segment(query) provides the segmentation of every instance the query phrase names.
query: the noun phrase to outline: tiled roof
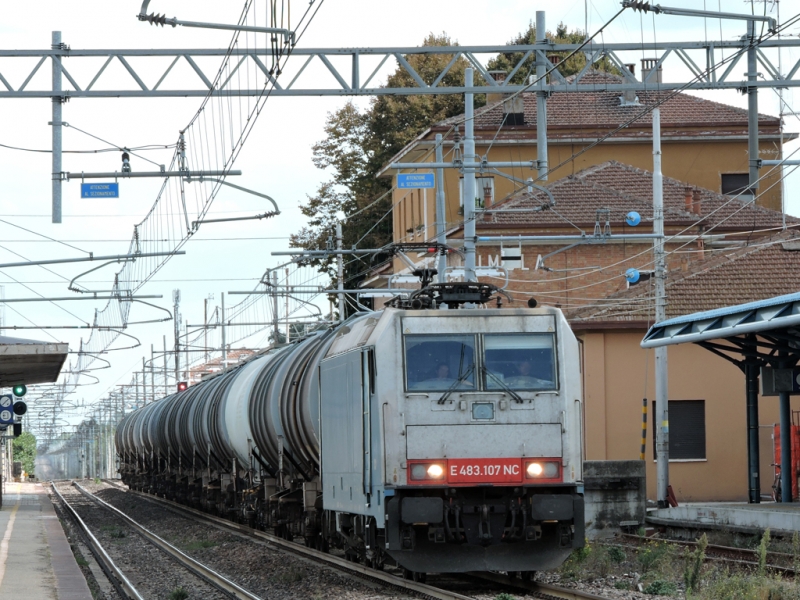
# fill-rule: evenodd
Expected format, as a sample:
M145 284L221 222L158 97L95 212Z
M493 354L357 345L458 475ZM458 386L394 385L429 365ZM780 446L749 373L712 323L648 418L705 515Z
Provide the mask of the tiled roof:
M606 91L606 84L622 82L622 77L593 70L581 79L582 84L595 83L598 91L588 92L557 92L552 94L547 103L548 138L573 137L575 129L609 129L618 126L637 114L644 113L617 135L621 137L651 137L652 112L645 109L660 102L662 133L663 137L695 136L699 133L695 128L709 127L726 129L725 136L737 133L732 128L744 134L747 129L747 110L712 101L688 94L668 91L653 92L644 90L637 92L638 105L621 105L619 92ZM480 129L488 129L494 134L504 117L502 102L497 102L477 110L475 121L476 137L481 137ZM537 115L536 93L523 93L524 125L514 126L505 125L502 130L510 135L517 130L535 128ZM776 117L760 114L759 121L761 127L773 133L778 131L780 120ZM440 122L436 128L447 127L464 121L462 115ZM703 135L707 136L712 133L703 131Z
M652 196L653 176L651 172L613 161L609 161L556 181L546 187L553 195L556 201L554 209L528 213L502 212L485 215L478 221L478 226L539 227L565 226L568 221L578 224L594 224L598 208L609 208L611 224L620 226L629 211L634 210L640 213L644 225L652 221ZM781 213L755 205L746 196L736 197L726 196L697 187L701 201L700 215L687 211L685 199L687 184L668 177L663 177L665 224L697 224L707 230L713 227L717 231L728 229L743 230L781 226L782 220ZM548 195L534 189L533 194L523 191L503 202L493 205L493 210L531 208L539 207L548 202ZM800 223L800 219L786 216L787 223Z
M800 291L800 233L791 230L766 239L762 237L752 245L733 251L721 252L719 256L693 263L687 271L678 270L668 273L666 284L667 301L666 312L668 318L760 300ZM652 280L610 296L601 302L602 306L578 308L567 315L574 327L580 327L580 323L593 321L616 322L653 320L654 309Z

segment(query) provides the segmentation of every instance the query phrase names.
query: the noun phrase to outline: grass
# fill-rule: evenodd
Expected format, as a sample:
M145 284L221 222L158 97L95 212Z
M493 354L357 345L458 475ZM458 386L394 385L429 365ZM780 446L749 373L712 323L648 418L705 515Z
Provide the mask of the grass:
M289 584L296 583L300 581L304 578L306 574L304 569L299 568L295 567L290 567L289 569L278 574L275 578L279 582L285 584Z
M494 600L516 600L516 598L510 594L506 593L501 593L496 596Z
M789 554L792 565L800 566L800 533L796 533L790 538L776 539L767 530L760 536L728 535L724 542L717 531L701 536L694 548L675 546L664 540L652 539L638 547L619 547L612 543L588 542L585 547L574 551L559 571L562 581L576 581L591 582L599 579L618 590L635 591L638 587L651 596L684 597L690 600L800 600L800 584L770 572L767 559L768 552L783 552ZM712 543L732 546L752 549L755 566L742 568L705 560L707 546Z
M187 600L189 597L189 593L182 587L177 587L171 591L168 597L168 600Z
M110 537L116 539L121 539L126 537L125 531L120 528L116 526L110 525L101 526L100 530L104 532Z
M80 554L76 554L75 556L76 562L79 566L84 567L88 566L89 564L87 560L82 556Z

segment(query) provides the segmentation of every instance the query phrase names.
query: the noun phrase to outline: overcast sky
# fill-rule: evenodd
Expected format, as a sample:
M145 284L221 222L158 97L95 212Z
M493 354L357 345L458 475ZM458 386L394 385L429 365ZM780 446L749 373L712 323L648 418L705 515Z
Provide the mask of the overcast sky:
M192 323L203 322L203 299L214 293L218 305L221 292L252 289L265 269L283 261L269 252L286 249L288 235L302 228L303 220L296 206L327 177L311 164L311 146L322 137L326 114L345 104L344 98L270 98L235 167L245 173L234 182L273 196L283 212L278 219L204 226L186 247L186 256L174 258L140 293L164 295L161 305L170 306L172 289L182 289L182 314ZM403 2L356 0L326 0L299 45L306 47L416 46L430 32L446 32L462 45L504 44L535 18L535 11L545 9L550 30L560 22L593 33L619 10L619 3L607 0L548 2L539 1L407 0ZM160 184L158 180L123 181L120 200L81 200L79 182L64 183L63 224L50 224L50 155L0 148L1 219L97 254L126 254L133 229L153 204ZM0 47L7 49L49 48L52 30L61 30L63 42L74 48L227 48L231 32L175 28L157 28L135 20L141 3L135 0L83 0L79 2L41 0L5 4L0 25ZM186 99L75 99L64 106L63 117L68 123L121 147L172 143L200 105L200 98ZM625 41L733 39L745 33L745 23L636 14L626 10L604 33L604 41ZM0 144L47 151L51 143L51 107L49 99L5 100L0 100ZM98 372L98 384L80 388L76 396L91 404L117 384L126 383L152 344L161 347L163 334L171 341L172 323L131 328L128 332L140 339L142 348L109 353L111 368ZM60 276L37 267L7 269L0 274L6 297L67 296L66 280L90 268L85 263L51 268ZM55 306L41 303L9 305L5 312L6 324L50 326L76 325L91 320L93 309L103 307L101 302L65 302ZM0 262L57 258L80 255L76 251L0 222ZM149 10L186 20L235 23L243 2L152 0ZM264 205L254 197L225 189L214 203L210 217L241 216L264 211ZM120 168L119 152L95 155L65 154L64 171L112 171ZM751 3L738 0L666 0L661 4L737 12L750 11ZM56 338L77 347L82 332L55 330L6 331L8 335L45 340ZM36 60L0 58L0 73L16 87ZM64 150L103 148L107 145L69 128L64 131ZM776 93L767 89L760 94L760 111L775 115L780 111ZM746 107L746 99L735 92L703 93L704 97ZM115 264L86 278L102 287L119 267ZM789 213L800 214L800 197L795 189L786 189ZM800 9L798 1L781 3L783 22ZM171 150L146 154L157 163L169 162ZM783 54L784 70L800 58L798 51ZM786 116L786 131L800 131L798 117ZM136 307L132 320L142 320L158 316ZM665 80L688 78L688 73L666 69ZM133 158L133 170L150 170L146 162ZM38 76L48 84L51 68L46 64ZM789 107L795 108L791 89L783 96ZM299 1L291 8L296 15L308 5ZM144 68L145 80L152 81L159 75ZM765 5L775 17L775 6L770 2ZM763 12L764 2L754 5Z

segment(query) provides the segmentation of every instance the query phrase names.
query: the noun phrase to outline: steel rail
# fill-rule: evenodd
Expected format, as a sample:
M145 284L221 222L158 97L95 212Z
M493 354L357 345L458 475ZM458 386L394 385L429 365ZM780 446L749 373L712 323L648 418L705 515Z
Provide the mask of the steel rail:
M161 505L179 515L207 523L220 529L265 541L291 553L350 572L362 578L374 579L384 584L398 587L430 597L443 600L474 600L470 597L430 585L402 579L394 575L375 570L370 567L349 561L272 535L198 510L181 504L127 488L120 481L103 479L103 481L122 491L135 495L153 503ZM516 580L493 572L467 573L467 575L507 586L534 592L541 598L559 598L567 600L608 600L601 596L546 584Z
M116 516L122 519L150 542L179 562L183 566L196 575L220 590L236 599L249 600L262 600L261 598L249 592L240 586L224 577L215 571L197 561L146 528L118 509L107 503L81 486L73 480L73 485L84 495Z
M164 499L140 492L127 489L115 483L113 485L119 489L159 505L181 516L191 518L196 521L204 522L225 531L239 534L266 542L280 549L349 573L360 578L372 579L383 585L393 586L431 598L439 600L475 600L468 596L440 589L430 585L403 579L393 575L319 551L231 521Z
M54 492L59 499L62 505L78 525L87 540L89 548L108 578L117 580L119 590L131 600L145 600L135 587L116 565L97 539L91 532L86 524L79 516L73 507L66 500L56 486L55 482L51 482Z

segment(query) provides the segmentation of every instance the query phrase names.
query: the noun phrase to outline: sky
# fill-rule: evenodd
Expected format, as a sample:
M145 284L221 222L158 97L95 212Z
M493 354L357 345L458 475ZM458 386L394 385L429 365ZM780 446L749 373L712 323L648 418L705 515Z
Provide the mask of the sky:
M186 255L173 258L139 293L164 296L151 302L169 308L173 290L181 289L181 314L191 323L202 323L205 299L218 306L222 292L253 289L264 271L287 260L269 253L288 248L288 237L305 224L298 207L328 176L311 162L313 144L322 139L326 115L345 104L346 98L297 97L269 99L234 167L244 173L231 181L275 198L283 213L275 219L204 225L184 248ZM503 44L525 28L537 10L546 10L549 30L561 22L593 33L619 11L620 3L608 0L540 1L407 0L403 2L356 0L324 0L299 45L315 48L417 46L429 32L448 34L461 45ZM80 251L103 255L126 254L133 230L155 201L161 181L152 179L122 181L120 199L81 200L79 181L64 183L63 224L50 223L50 155L0 148L0 263L81 256ZM63 42L74 48L226 48L231 32L152 26L135 20L141 4L136 0L83 0L79 3L52 0L5 5L0 30L0 50L49 48L52 30L61 30ZM201 98L180 99L74 99L63 107L65 151L109 148L80 129L115 146L171 145L200 106ZM731 40L744 34L745 22L644 15L627 10L603 34L604 41ZM106 396L108 390L130 381L132 370L140 368L143 356L150 357L150 346L161 347L164 335L171 344L172 322L133 326L126 332L138 338L142 346L105 355L110 368L94 372L98 382L78 388L73 403L89 405ZM0 144L47 151L51 143L51 107L48 99L0 99ZM0 270L0 285L6 298L71 296L66 281L96 265L81 263L48 267L29 267ZM3 313L6 325L73 326L91 321L93 310L105 304L99 301L8 304ZM244 2L152 0L148 10L185 20L236 23ZM266 211L264 200L225 188L214 202L208 218L246 216ZM63 169L70 172L113 171L121 167L119 151L97 154L65 154ZM74 349L89 332L64 329L6 331L7 335L47 341L65 341ZM664 5L748 13L752 3L728 0L664 0ZM35 61L0 57L0 73L16 86ZM794 177L786 187L787 213L800 216L800 193ZM777 115L780 111L777 93L767 89L760 93L760 112ZM746 108L746 98L735 92L703 92L701 96ZM110 265L84 278L103 289L119 266ZM131 320L160 319L156 309L136 306ZM782 21L800 10L800 1L781 1ZM664 73L666 81L688 79L687 72L668 65ZM159 164L169 162L172 150L147 152L145 156ZM800 132L800 119L790 115L785 118L787 132ZM796 107L792 90L784 93L784 113ZM777 4L758 2L752 6L776 16ZM800 50L783 53L784 66L800 60ZM151 170L153 165L133 156L133 170ZM308 2L298 2L291 10L304 10ZM355 103L364 108L370 99L358 98ZM49 65L36 77L49 78ZM311 71L310 77L325 77L321 70ZM158 75L142 67L150 81ZM250 344L264 343L264 336L253 339ZM384 77L395 65L388 65L380 75ZM116 346L131 346L129 338ZM229 296L228 305L240 299Z

